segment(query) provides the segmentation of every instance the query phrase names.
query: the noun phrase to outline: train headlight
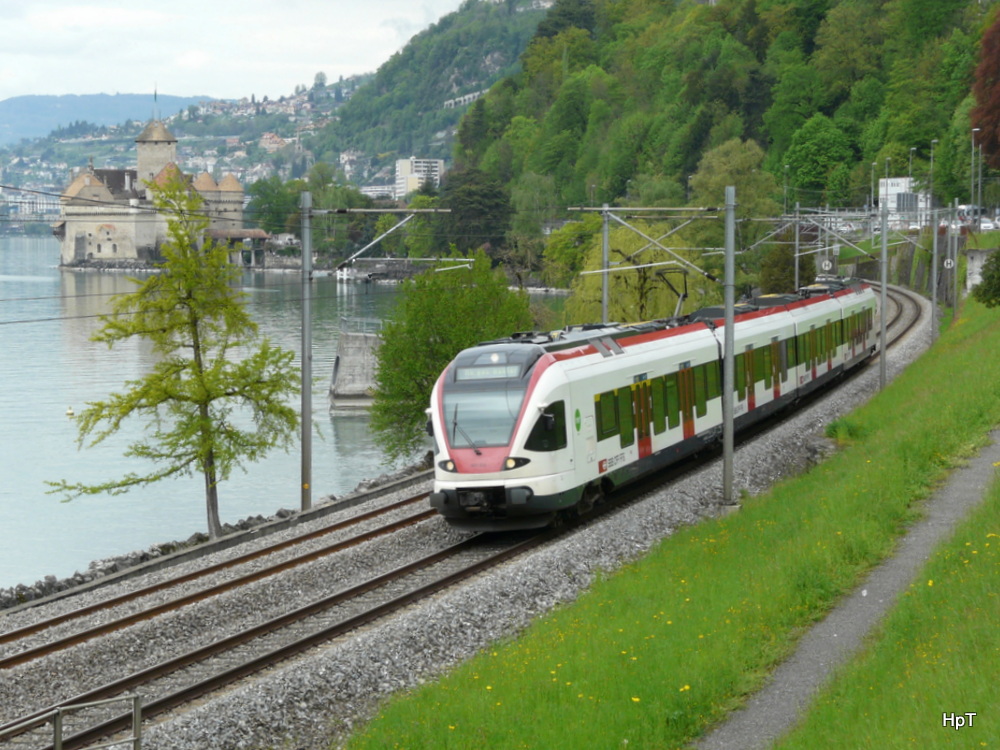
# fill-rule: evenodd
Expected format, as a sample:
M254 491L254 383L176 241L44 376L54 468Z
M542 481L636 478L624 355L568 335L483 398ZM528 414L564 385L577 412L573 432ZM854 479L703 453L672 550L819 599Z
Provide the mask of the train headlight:
M521 467L530 463L530 459L513 457L508 457L504 463L504 468L507 470L512 470Z
M449 460L445 460L438 463L438 467L445 471L450 472L456 472L456 467L453 461Z

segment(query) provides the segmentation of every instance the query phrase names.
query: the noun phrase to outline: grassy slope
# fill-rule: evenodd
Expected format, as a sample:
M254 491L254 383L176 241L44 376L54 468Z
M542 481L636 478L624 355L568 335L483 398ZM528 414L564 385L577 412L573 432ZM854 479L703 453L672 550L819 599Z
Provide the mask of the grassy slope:
M770 669L793 649L798 635L827 611L867 570L892 551L896 539L920 512L920 502L953 464L982 444L988 430L1000 420L1000 325L1000 313L971 304L958 324L944 334L936 347L868 405L833 427L845 449L806 475L782 483L767 495L747 501L742 513L678 532L641 561L600 581L581 600L536 622L521 638L496 645L438 682L390 702L349 747L464 748L554 748L679 747L720 719L763 681ZM940 738L940 715L914 717L913 704L886 690L869 690L865 677L849 677L853 685L838 689L854 695L859 718L877 702L889 702L878 726L841 726L851 747L862 733L885 732L869 746L892 746L902 731L921 748ZM969 629L948 642L995 675L997 662L996 598L986 598L976 607L954 604L962 614L949 627ZM950 711L988 711L997 699L983 695L990 679L969 686ZM874 649L897 648L907 664L929 652L921 634L899 647L881 640ZM890 684L905 684L911 676L896 663L875 667ZM933 671L919 689L930 693L954 689L959 676L939 688ZM839 691L826 700L828 723L843 724L829 701L844 699ZM986 541L985 532L969 540L979 543L976 562L985 561ZM820 735L805 736L796 746L813 746L829 727L821 724ZM936 597L950 589L934 586Z

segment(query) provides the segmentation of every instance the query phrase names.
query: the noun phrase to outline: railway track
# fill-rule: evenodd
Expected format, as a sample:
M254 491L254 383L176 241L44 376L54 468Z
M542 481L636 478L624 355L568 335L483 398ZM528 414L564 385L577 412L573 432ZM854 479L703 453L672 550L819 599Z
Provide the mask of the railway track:
M358 577L357 582L262 618L234 634L179 649L172 657L125 672L112 681L80 689L65 689L57 699L2 710L0 720L0 747L51 747L51 730L44 726L48 712L59 706L91 702L138 691L143 697L143 718L151 719L310 648L331 640L546 542L566 529L522 538L495 539L486 544L479 537L466 538L413 557L407 564L378 567L380 573ZM364 546L374 547L378 539L412 530L434 515L426 511L410 512L422 495L367 513L172 579L112 597L108 600L0 634L0 682L38 670L51 674L61 653L84 649L111 636L146 626L214 599L220 599L288 571L337 558L342 552ZM131 713L113 712L102 706L80 714L64 727L64 748L82 747L121 730L131 722ZM888 292L890 346L919 322L921 308L905 291L893 289ZM215 583L212 579L243 567L255 568ZM145 606L144 601L175 589L183 591ZM323 538L351 528L351 532L329 543ZM323 542L303 552L295 548L319 539ZM378 518L395 513L401 516L382 523ZM14 724L28 730L9 736ZM274 562L267 559L287 553L287 557ZM371 521L374 527L354 530ZM142 662L128 658L127 664Z
M887 290L886 294L889 305L887 312L887 339L890 347L905 336L922 322L924 316L923 307L923 300L918 294L902 288L890 286ZM881 288L879 284L873 282L872 286L877 289Z
M151 698L143 699L143 718L154 718L288 658L329 641L535 547L557 532L547 532L514 542L498 541L484 543L478 538L470 538L406 564L364 582L308 604L235 635L183 654L70 699L67 704L85 704L122 696L138 689ZM61 747L68 748L82 747L131 727L132 712L110 715L105 706L97 706L73 717L73 723L63 724L67 735ZM47 729L30 736L23 734L21 742L33 747L50 736ZM17 721L25 730L33 720L44 721L51 707Z

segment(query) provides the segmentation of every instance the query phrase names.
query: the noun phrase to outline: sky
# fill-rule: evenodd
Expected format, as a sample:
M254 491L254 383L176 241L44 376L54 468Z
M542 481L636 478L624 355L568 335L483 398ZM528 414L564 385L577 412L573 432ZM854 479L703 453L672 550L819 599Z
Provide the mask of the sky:
M275 98L292 93L297 85L311 86L318 72L324 72L329 84L351 75L374 71L416 34L460 6L463 0L196 0L28 0L0 3L0 100L22 95L148 93L233 99L251 96Z

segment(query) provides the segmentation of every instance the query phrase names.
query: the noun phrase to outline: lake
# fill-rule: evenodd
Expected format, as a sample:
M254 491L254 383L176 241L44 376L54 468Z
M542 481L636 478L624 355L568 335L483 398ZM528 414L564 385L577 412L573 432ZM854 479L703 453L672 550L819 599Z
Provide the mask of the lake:
M134 289L126 274L60 270L58 242L53 238L2 237L0 245L0 520L0 587L32 583L50 574L61 578L87 568L90 561L145 548L155 543L185 539L206 527L202 477L171 479L119 496L86 496L67 502L47 493L46 479L96 483L144 469L138 461L122 456L129 441L141 432L137 421L99 447L77 449L75 422L67 413L122 389L125 381L143 376L153 360L149 344L133 340L112 349L90 340L114 295ZM343 318L382 318L392 307L396 291L391 287L352 284L323 275L311 287L314 361L313 417L322 433L313 437L312 481L314 504L324 496L347 494L361 481L391 470L372 439L366 414L330 415L327 391ZM277 451L220 485L220 514L224 523L301 506L299 441L291 453ZM246 272L243 281L248 308L265 336L295 352L298 367L301 342L301 277L296 273Z

